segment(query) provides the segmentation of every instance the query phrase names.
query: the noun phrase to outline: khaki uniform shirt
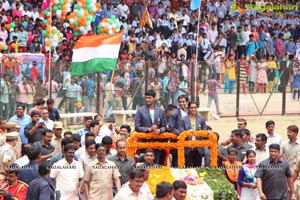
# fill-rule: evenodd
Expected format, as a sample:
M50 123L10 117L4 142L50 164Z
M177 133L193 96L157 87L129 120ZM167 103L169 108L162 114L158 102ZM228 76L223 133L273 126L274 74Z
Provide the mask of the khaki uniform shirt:
M54 135L53 135L51 143L54 147L55 148L55 152L58 153L62 151L61 146L61 142L62 138L58 138Z
M12 163L16 161L16 153L14 147L7 143L5 143L0 149L0 173L5 171L4 167L3 162L5 162L9 161L9 163ZM0 174L0 179L4 179L5 178L4 176Z
M90 200L98 200L102 199L109 200L113 199L113 179L120 177L121 175L119 172L115 163L106 159L104 163L100 163L98 159L89 164L85 173L84 181L89 182L89 190Z

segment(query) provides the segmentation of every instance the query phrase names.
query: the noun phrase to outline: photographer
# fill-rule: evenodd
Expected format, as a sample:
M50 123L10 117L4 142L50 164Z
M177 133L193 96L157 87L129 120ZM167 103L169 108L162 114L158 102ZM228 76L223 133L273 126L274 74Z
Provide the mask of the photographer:
M32 122L25 127L24 132L25 135L28 139L28 143L32 143L43 140L42 139L42 132L45 128L46 130L46 126L43 122L39 123L39 121L40 117L41 117L39 112L35 111L34 110L31 114L31 116Z

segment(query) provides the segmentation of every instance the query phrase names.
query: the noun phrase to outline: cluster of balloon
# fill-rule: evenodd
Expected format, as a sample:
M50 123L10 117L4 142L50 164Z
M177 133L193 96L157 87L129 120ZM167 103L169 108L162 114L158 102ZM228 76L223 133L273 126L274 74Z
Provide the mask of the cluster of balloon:
M71 8L73 3L73 0L54 0L53 3L53 10L56 14L57 18L61 19L63 21L65 20L68 12L71 12Z
M4 51L8 49L8 47L5 43L1 42L0 43L0 51L4 50Z
M50 47L50 45L52 49L55 49L58 45L58 44L62 42L63 34L54 26L51 27L48 23L45 30L43 30L42 33L45 37L45 45L48 51Z
M115 34L119 32L120 30L120 23L118 19L113 15L109 18L106 18L102 19L98 26L98 33Z
M74 6L74 10L73 12L69 14L67 18L70 23L71 28L74 30L74 35L77 36L80 34L85 35L92 29L91 26L91 22L95 22L95 12L100 9L100 3L97 3L96 0L78 0L76 5Z

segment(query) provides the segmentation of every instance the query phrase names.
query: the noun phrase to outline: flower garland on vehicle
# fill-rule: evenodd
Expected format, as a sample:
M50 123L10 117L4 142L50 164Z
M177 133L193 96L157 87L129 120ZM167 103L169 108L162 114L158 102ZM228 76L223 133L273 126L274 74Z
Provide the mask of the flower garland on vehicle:
M211 167L217 167L217 154L218 156L217 147L217 137L213 134L211 134L206 131L201 130L199 131L195 131L192 133L188 131L184 131L178 136L175 134L166 132L161 134L149 133L145 133L139 132L133 133L127 141L127 155L133 157L134 155L135 149L144 149L148 148L157 149L162 149L168 152L171 149L178 149L178 163L179 167L184 167L185 165L184 147L194 148L197 147L210 147L211 161ZM179 140L176 142L137 142L137 139L155 140L160 139L168 139ZM186 138L193 136L206 138L208 139L202 140L186 140Z
M180 167L184 167L185 165L184 147L194 148L199 147L210 147L211 163L211 167L217 167L217 158L218 154L217 147L217 137L213 134L208 133L207 131L199 130L198 131L188 132L190 131L185 131L181 133L178 137L178 143L177 141L178 147L178 166ZM191 137L193 136L197 137L201 137L208 138L205 140L186 140L186 138Z
M137 142L137 139L155 140L158 139L172 139L176 140L177 139L177 135L172 133L165 132L160 134L150 133L137 132L133 133L127 141L127 155L133 157L135 149L144 149L148 148L157 149L163 149L167 151L167 152L171 149L177 149L178 146L176 142Z

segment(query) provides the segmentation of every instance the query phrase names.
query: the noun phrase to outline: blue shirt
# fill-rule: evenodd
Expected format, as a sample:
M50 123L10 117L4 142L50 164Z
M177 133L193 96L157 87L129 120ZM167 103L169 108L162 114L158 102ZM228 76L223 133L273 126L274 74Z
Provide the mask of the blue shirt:
M246 55L249 56L253 54L254 54L255 51L258 47L257 43L254 41L250 41L250 40L246 42Z
M53 120L54 121L59 121L60 119L60 115L58 109L54 108L51 110L48 109L49 115L49 119Z
M23 166L23 169L19 171L19 180L29 185L30 184L33 179L34 181L34 179L39 177L39 171L38 173L39 164L36 162L34 162L30 161L28 165Z
M24 131L25 126L32 122L31 117L28 115L26 114L22 117L24 118L18 118L17 115L14 115L11 119L10 117L9 122L14 122L14 121L18 122L18 123L20 126L20 135L22 142L22 144L27 144L28 142L28 138L25 136Z
M53 183L50 178L48 180L41 176L39 176L39 177L35 179L29 184L28 191L26 195L26 200L38 199L45 200L54 200L54 192L55 188Z

